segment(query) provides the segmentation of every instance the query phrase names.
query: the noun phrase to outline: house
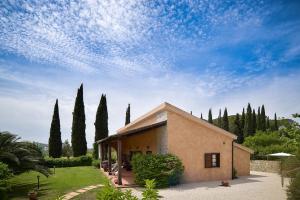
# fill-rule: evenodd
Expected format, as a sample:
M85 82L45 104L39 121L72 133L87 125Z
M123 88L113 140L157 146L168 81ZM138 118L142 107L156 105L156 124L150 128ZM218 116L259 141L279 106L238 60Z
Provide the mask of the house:
M234 142L236 139L236 135L226 131L184 111L168 103L164 103L122 128L118 130L116 134L98 141L99 151L100 158L104 156L104 147L109 146L108 150L109 170L111 169L111 147L117 150L118 164L118 184L122 184L122 173L121 166L124 160L130 160L133 154L137 153L150 154L165 154L170 153L178 156L181 160L184 166L183 182L192 182L216 180L228 180L232 178L234 168L239 176L250 175L250 154L254 152L252 150Z

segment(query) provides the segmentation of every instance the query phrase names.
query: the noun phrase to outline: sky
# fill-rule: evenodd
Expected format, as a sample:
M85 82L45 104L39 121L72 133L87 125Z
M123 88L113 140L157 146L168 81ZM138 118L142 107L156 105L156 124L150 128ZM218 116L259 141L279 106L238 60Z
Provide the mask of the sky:
M94 138L94 124L97 107L102 93L106 94L109 118L109 134L114 134L118 128L124 127L126 107L131 103L131 121L164 102L168 102L197 116L201 114L206 118L210 107L215 118L219 109L227 108L230 115L240 112L249 102L256 108L264 103L268 115L273 118L275 111L279 117L290 117L292 113L300 112L300 1L251 0L247 1L183 0L170 1L124 0L49 1L37 0L18 1L14 0L1 0L0 5L0 131L9 131L20 136L24 140L28 140L47 143L55 99L59 100L62 140L71 138L72 113L78 87L83 83L86 120L86 135L88 144L91 148Z

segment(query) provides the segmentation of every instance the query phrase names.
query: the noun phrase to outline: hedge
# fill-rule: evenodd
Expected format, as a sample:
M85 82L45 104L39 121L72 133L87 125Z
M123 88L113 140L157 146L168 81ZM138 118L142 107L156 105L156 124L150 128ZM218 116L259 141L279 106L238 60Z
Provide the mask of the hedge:
M146 155L138 154L133 156L132 162L131 162L136 184L143 186L145 185L145 180L149 179L152 180L154 179L158 188L161 188L179 184L182 175L184 170L182 163L178 157L170 154L164 155Z
M63 167L67 167L84 166L91 166L93 160L91 156L79 156L81 157L77 157L65 158L66 157L58 158L46 158L46 165L51 168L55 166L55 167L59 168Z

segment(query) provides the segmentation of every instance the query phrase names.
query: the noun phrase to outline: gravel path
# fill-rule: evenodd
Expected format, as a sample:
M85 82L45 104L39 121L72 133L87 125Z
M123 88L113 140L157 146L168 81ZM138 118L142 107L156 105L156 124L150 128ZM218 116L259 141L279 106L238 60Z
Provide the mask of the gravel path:
M182 184L178 186L170 188L164 189L160 189L159 192L160 196L164 199L179 200L201 200L225 200L223 199L230 200L282 200L286 199L286 195L285 190L287 185L289 181L285 178L285 187L281 187L281 179L279 175L274 173L256 172L252 171L250 176L242 177L230 181L230 187L224 187L220 186L220 181L203 182L199 183ZM137 188L132 189L134 194L141 197L141 189Z

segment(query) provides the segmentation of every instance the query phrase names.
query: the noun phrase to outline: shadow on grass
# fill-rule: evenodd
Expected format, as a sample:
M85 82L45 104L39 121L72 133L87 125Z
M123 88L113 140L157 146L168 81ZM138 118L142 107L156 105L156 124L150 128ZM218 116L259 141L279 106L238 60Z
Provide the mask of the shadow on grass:
M46 195L47 195L47 191L48 191L47 187L48 183L40 184L40 188L41 189L37 190L37 185L36 183L32 183L26 184L27 183L23 184L13 184L11 188L13 192L9 193L9 198L22 198L27 199L28 192L34 190L36 190L38 193L38 197L40 197Z

